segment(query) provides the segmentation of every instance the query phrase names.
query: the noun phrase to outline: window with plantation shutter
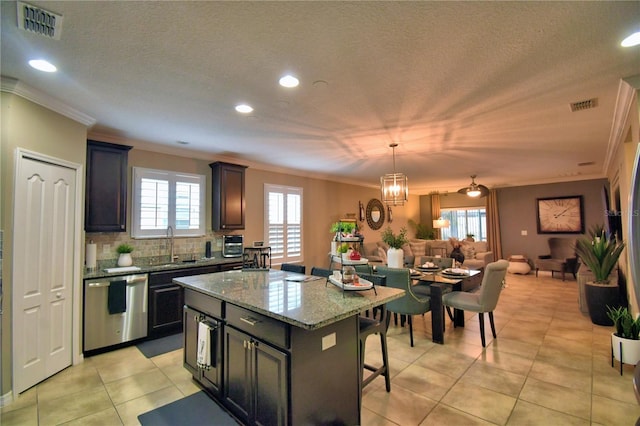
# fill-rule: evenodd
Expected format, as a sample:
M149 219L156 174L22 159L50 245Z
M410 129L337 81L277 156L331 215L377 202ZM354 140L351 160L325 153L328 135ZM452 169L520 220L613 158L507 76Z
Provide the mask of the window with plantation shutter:
M145 238L162 237L166 235L168 226L172 226L174 236L201 236L205 234L205 176L133 167L133 194L132 198L133 216L132 237L137 238Z
M265 184L265 244L271 247L271 259L274 264L297 262L303 262L302 241L302 188Z

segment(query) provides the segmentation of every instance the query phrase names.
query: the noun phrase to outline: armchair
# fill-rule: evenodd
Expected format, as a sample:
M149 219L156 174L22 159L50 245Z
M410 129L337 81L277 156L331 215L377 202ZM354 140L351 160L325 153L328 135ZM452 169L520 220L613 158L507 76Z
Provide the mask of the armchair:
M544 270L551 271L553 277L553 272L561 272L563 282L565 279L565 273L568 272L572 273L575 280L577 270L578 262L575 250L575 239L571 238L562 238L554 237L548 239L550 254L540 256L534 262L536 278L538 275L538 270Z

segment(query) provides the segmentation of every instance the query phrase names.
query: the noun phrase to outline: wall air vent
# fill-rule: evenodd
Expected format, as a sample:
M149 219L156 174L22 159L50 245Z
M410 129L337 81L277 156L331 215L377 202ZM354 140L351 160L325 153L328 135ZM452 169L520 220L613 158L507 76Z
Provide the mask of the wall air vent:
M63 16L45 10L19 1L17 3L17 12L18 28L38 34L46 37L58 40L60 39L62 28Z
M575 112L593 108L597 107L597 98L592 98L592 99L575 102L570 104L571 110L573 112Z

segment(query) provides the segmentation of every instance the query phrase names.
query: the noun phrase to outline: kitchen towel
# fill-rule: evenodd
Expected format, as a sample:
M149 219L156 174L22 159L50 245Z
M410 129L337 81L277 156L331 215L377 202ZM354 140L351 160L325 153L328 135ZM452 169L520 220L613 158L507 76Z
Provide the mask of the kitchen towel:
M86 244L86 250L85 261L86 267L90 270L92 270L96 268L97 262L97 245L94 243L89 242L91 243Z
M198 336L197 359L197 364L199 368L205 369L209 369L211 366L211 356L210 339L211 329L209 325L204 322L199 322L198 327Z
M124 280L118 280L114 281L111 281L108 290L108 308L109 314L116 314L126 312L126 290L127 282Z

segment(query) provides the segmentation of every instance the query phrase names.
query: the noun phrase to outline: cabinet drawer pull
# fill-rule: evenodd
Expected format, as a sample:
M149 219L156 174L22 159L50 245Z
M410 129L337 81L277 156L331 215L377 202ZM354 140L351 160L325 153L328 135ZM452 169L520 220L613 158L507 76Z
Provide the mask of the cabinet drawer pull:
M260 320L252 317L240 317L240 320L252 326L255 326L258 322L259 324Z

